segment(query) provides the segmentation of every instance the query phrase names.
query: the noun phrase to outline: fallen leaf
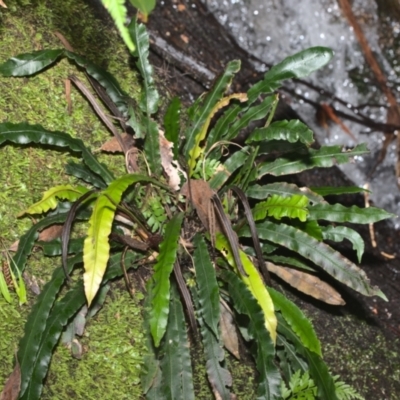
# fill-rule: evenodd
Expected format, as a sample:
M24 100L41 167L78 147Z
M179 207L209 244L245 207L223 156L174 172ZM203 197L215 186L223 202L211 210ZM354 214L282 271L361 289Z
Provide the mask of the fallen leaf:
M207 182L200 179L190 179L190 190L189 188L189 184L188 180L182 187L181 192L182 195L191 199L193 205L196 210L199 217L205 228L209 231L210 229L209 216L208 216L210 208L212 205L212 200L211 200L214 195L214 191L210 187L210 186Z
M123 150L115 136L113 137L107 141L101 146L100 150L107 152L114 153L123 153ZM126 144L128 148L132 148L134 144L134 140L132 136L126 133L120 134L122 139Z
M38 240L48 242L53 240L61 236L63 225L54 224L46 228L41 231L38 237Z
M61 236L62 229L62 225L52 225L42 230L39 235L37 240L42 241L48 242L57 238ZM8 249L8 251L15 252L18 250L19 242L19 240L18 240L13 243L12 243Z
M225 302L220 302L220 327L222 340L225 347L232 355L238 359L240 359L239 349L239 345L237 331L233 319L232 311L230 310L228 306Z
M12 243L8 249L8 251L12 252L16 252L18 250L19 240L15 241L14 243Z
M335 305L344 305L345 302L337 291L331 286L317 277L313 275L291 268L276 265L270 262L267 263L268 270L278 276L290 285L300 291L328 304Z
M224 211L221 201L216 193L211 188L208 182L201 180L195 180L191 179L184 184L181 190L182 195L190 198L194 206L201 221L210 234L212 246L215 247L215 239L218 232L224 233L229 242L237 268L242 275L247 276L243 268L238 249L239 245L237 235L233 230L230 221Z
M184 196L190 198L195 208L199 218L206 229L210 232L210 220L215 219L215 216L214 218L210 216L211 210L214 210L213 205L212 198L215 192L210 188L209 183L203 180L198 180L190 179L190 190L189 187L189 183L187 182L182 186L181 193ZM219 232L223 232L222 231L219 226ZM219 221L214 221L217 223Z
M12 373L11 373L4 386L3 390L0 394L0 400L17 400L19 396L20 387L21 383L21 372L19 364L17 362Z
M187 175L180 168L179 166L176 166L174 162L172 149L173 147L173 143L168 141L164 136L164 132L160 130L159 133L160 153L162 166L169 179L168 183L171 188L176 191L179 190L180 184L180 178L179 173L180 171L183 175Z

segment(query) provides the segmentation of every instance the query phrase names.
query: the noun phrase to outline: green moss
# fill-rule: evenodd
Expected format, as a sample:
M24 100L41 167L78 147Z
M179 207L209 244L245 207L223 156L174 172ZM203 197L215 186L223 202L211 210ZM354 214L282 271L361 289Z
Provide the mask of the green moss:
M137 300L133 302L123 294L116 293L96 319L92 321L88 330L89 337L82 339L88 350L82 361L72 359L67 348L59 346L54 356L45 390L46 398L70 398L70 393L75 392L74 398L89 398L88 382L94 382L89 395L99 399L107 392L107 398L139 398L138 377L142 349L140 308ZM2 9L0 15L0 63L19 53L26 53L36 50L62 47L58 38L52 33L56 30L63 33L77 52L108 69L116 76L122 86L133 96L138 89L137 74L128 67L129 55L112 25L106 26L103 21L96 20L92 11L83 1L73 0L53 1L49 0L27 1L8 0L8 10ZM85 80L85 75L67 60L61 60L57 65L36 76L25 78L0 78L0 122L27 122L41 125L47 129L63 131L80 138L95 150L111 136L93 113L91 107L74 87L71 94L73 113L68 115L65 94L65 80L69 74L76 74L81 80ZM44 191L56 185L75 181L64 173L64 165L70 154L36 147L27 147L5 144L0 147L0 230L0 236L5 246L9 246L23 234L33 223L29 218L17 219L17 215L31 204L40 199ZM25 320L36 298L32 294L28 304L19 308L15 294L11 306L0 298L0 313L2 320L0 327L0 388L12 370L14 355L23 332ZM49 278L53 270L61 264L58 258L43 258L41 251L33 253L28 262L26 272L36 277L41 288ZM115 171L123 172L123 157L101 155L101 160L106 162Z
M88 324L85 335L81 342L85 351L82 360L71 359L71 353L67 347L60 345L52 360L52 364L43 395L42 399L91 399L96 400L105 398L124 399L139 399L141 391L139 380L139 375L142 364L141 354L145 350L142 329L142 319L139 311L141 295L132 300L127 293L116 289L107 300L104 309Z
M90 9L82 1L72 0L55 2L49 1L35 1L25 5L12 1L7 2L9 9L1 15L1 33L0 61L4 61L14 55L35 50L62 47L58 38L52 33L56 30L63 33L75 49L89 59L110 69L117 77L121 84L133 96L137 87L136 74L127 66L128 54L114 29L95 19ZM60 130L82 139L94 149L98 148L110 135L93 113L90 106L74 87L71 95L73 110L72 114L68 115L65 94L65 79L72 73L85 80L84 74L67 60L62 60L55 66L42 73L30 78L8 78L0 77L0 122L19 122L26 121L33 124L40 124L50 130ZM48 151L34 147L26 148L7 145L0 147L0 180L3 189L0 194L0 225L2 229L1 236L11 242L16 239L30 224L29 219L15 221L15 216L23 209L40 198L43 191L57 184L69 182L70 178L63 173L64 164L69 155L55 151ZM122 164L120 158L111 157L111 164Z
M13 302L9 305L0 295L0 319L1 317L0 329L0 389L4 385L6 377L9 375L12 370L14 357L17 350L17 340L23 333L23 325L28 313L28 307L18 307L18 298L13 292L12 297Z

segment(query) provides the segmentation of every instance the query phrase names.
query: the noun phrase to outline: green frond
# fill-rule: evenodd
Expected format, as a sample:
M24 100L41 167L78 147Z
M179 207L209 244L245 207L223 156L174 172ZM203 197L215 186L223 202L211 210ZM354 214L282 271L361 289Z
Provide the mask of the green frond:
M85 271L84 276L85 292L88 303L90 305L96 294L102 281L106 268L109 257L110 250L109 237L116 210L116 205L120 203L123 194L128 187L137 182L150 182L158 184L156 181L146 176L134 174L129 174L115 180L104 190L99 194L93 206L93 211L89 221L89 226L87 236L84 243L84 267Z
M253 217L255 221L264 219L267 215L279 220L284 217L297 218L303 222L307 220L308 212L307 208L309 201L307 197L303 195L293 195L289 197L284 197L274 194L265 201L257 203L257 204L253 210Z
M152 278L153 282L153 288L152 290L153 296L151 304L152 306L150 313L150 330L156 347L158 347L166 331L169 311L170 291L170 275L173 269L177 255L178 243L183 218L183 214L177 214L166 224L164 239L160 245L159 254L157 257L157 261L154 267L154 273Z
M125 6L125 1L117 0L101 0L103 5L107 10L112 18L121 35L121 36L129 50L132 52L135 50L135 46L133 42L125 25L127 14L127 10Z
M26 214L40 214L45 213L50 210L54 210L57 206L59 200L68 200L72 202L76 200L88 191L88 189L82 186L73 187L70 185L61 185L52 188L45 192L42 199L38 202L32 205L27 209L19 214L19 216Z

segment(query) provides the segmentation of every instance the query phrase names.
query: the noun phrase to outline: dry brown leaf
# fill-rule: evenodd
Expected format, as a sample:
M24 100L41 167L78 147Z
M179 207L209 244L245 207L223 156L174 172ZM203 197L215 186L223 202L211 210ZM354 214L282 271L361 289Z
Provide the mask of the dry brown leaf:
M160 130L159 133L160 153L162 166L169 179L168 183L171 188L176 191L179 190L180 184L180 179L179 172L183 173L183 175L186 175L181 169L174 164L172 148L173 148L173 143L168 141L164 136L164 132Z
M330 136L330 132L328 122L328 116L326 110L323 106L324 103L320 103L317 107L315 116L317 124L321 127L327 131L328 137Z
M100 150L107 152L116 153L123 153L123 150L115 136L111 138L111 139L107 141L101 146ZM128 148L133 148L134 142L132 135L126 134L128 133L124 133L120 135L122 139L126 144Z
M18 250L19 240L15 241L14 243L12 243L8 249L8 251L12 252L16 252Z
M220 302L220 323L221 335L224 346L232 355L238 359L240 359L239 349L239 345L237 331L233 319L232 311L230 310L228 306L225 302Z
M116 137L112 137L112 138L105 142L100 148L100 150L107 152L116 153L123 153L123 151Z
M214 220L217 225L219 221L215 221L215 217L210 216L212 210L214 210L213 205L212 199L214 192L209 185L209 183L203 180L196 180L190 179L190 191L188 181L182 186L181 193L183 196L191 198L191 199L199 217L205 228L210 232L210 220ZM221 232L221 228L218 224L218 231Z
M247 276L241 261L238 249L239 245L237 235L233 230L230 222L224 211L223 206L219 198L211 188L208 182L201 180L190 180L184 184L181 190L181 194L190 198L194 206L201 221L208 231L209 231L212 245L215 247L215 243L216 233L223 232L229 242L236 265L239 271L242 275Z
M278 276L294 288L317 299L333 305L344 305L345 302L337 291L331 286L314 275L294 269L273 264L269 262L267 264L268 270Z
M38 240L48 242L57 238L61 236L63 225L54 224L46 228L41 231L38 237Z
M21 383L21 373L19 364L17 362L12 373L11 373L4 386L3 390L0 394L0 400L17 400L19 396L20 387Z
M62 230L62 225L51 225L41 231L38 237L38 240L48 242L57 238L61 236ZM19 240L16 240L8 249L8 251L15 252L18 250Z

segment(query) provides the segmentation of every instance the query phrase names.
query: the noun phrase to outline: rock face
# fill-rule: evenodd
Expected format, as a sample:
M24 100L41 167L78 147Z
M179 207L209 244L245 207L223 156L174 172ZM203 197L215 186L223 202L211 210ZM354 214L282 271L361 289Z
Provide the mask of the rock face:
M350 383L368 398L394 399L394 393L400 393L400 377L395 372L400 366L400 357L396 350L400 336L400 295L399 291L400 275L397 258L400 254L399 234L387 221L375 225L377 248L372 247L367 225L355 227L367 243L362 265L374 285L379 286L389 299L388 304L381 299L363 297L343 287L339 288L348 305L338 308L324 306L294 293L294 299L311 317L325 349L325 356L333 371L341 374L343 379ZM152 40L152 60L162 74L163 86L173 95L179 95L189 102L207 89L214 78L224 67L229 60L238 59L242 60L242 68L233 85L233 91L243 91L263 74L259 72L262 67L239 47L207 10L201 0L183 1L178 4L172 0L166 0L159 4L150 18L148 26ZM298 184L312 186L344 186L352 184L338 168L307 171L294 178ZM342 198L332 197L332 202L341 202L349 206L353 204L363 207L365 202L362 196L340 196ZM281 102L277 118L296 118L294 111L287 105ZM356 263L355 257L350 246L346 243L340 245L343 252ZM394 257L384 257L383 252Z

